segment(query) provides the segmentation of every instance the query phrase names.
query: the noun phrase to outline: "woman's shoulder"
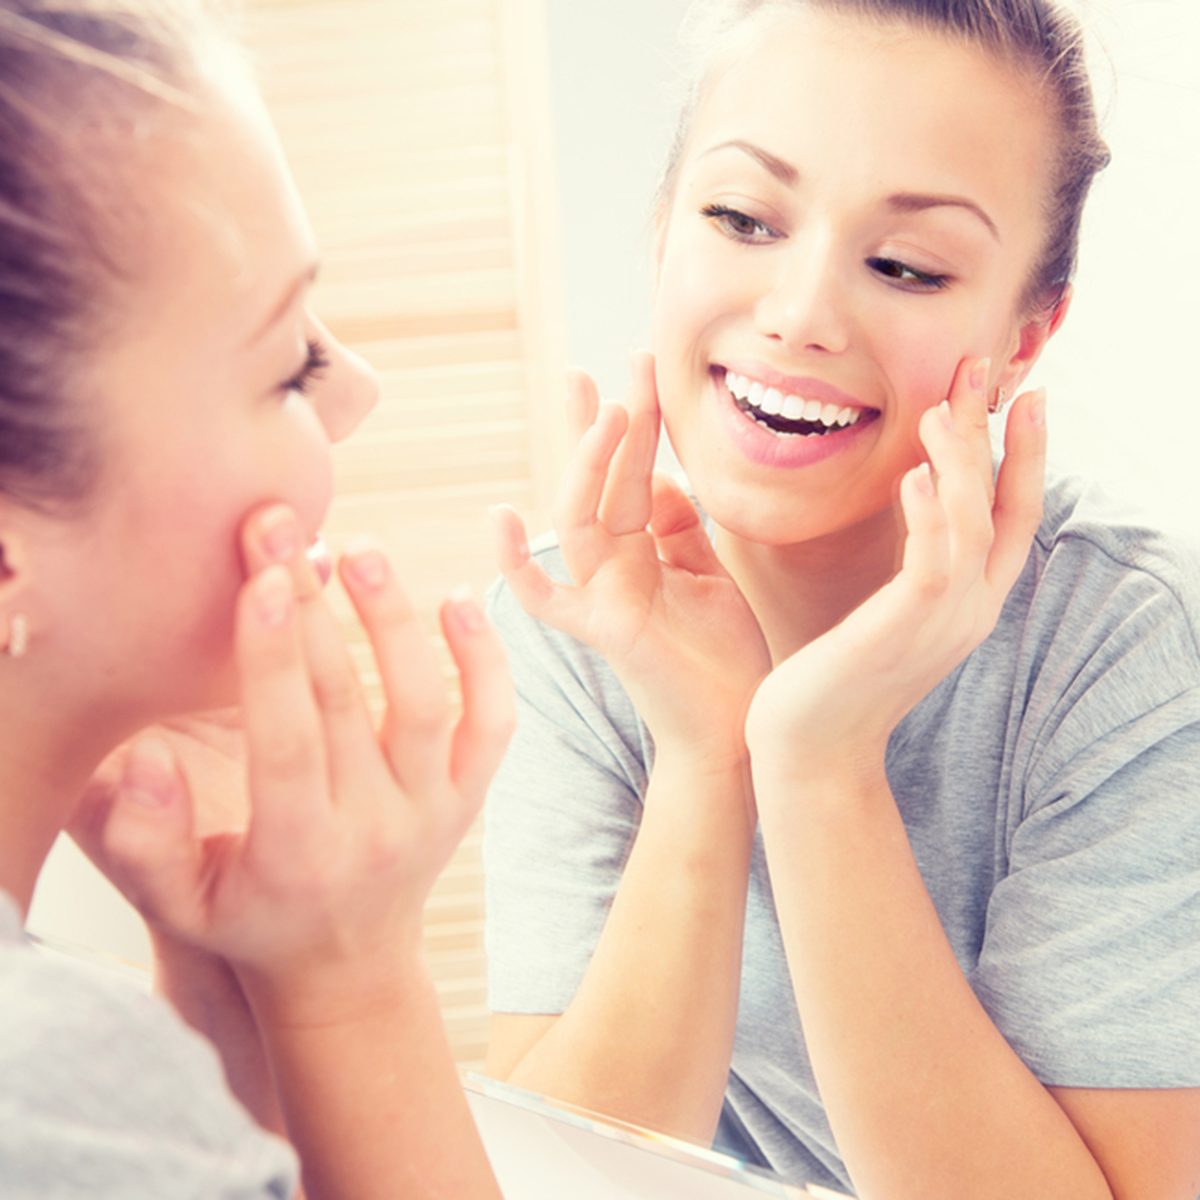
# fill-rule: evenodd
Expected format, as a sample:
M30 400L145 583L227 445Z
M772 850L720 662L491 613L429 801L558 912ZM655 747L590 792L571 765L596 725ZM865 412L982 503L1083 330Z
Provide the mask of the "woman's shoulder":
M216 1053L160 1000L120 972L34 945L24 934L13 899L0 891L0 993L5 999L0 1045L0 1175L20 1194L55 1194L66 1173L89 1179L88 1195L215 1194L220 1186L248 1196L288 1196L294 1179L294 1159L284 1143L261 1132L228 1091Z
M1158 509L1142 499L1119 492L1113 485L1091 483L1073 475L1053 474L1048 477L1043 517L1023 582L1037 608L1067 614L1093 628L1126 626L1142 635L1172 640L1191 665L1200 669L1200 537L1177 516Z

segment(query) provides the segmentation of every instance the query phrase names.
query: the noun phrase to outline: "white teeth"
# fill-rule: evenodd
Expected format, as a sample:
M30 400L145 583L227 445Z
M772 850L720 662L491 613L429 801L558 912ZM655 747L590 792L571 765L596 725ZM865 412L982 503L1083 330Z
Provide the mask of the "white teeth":
M823 404L819 401L783 393L777 389L727 370L725 378L726 387L734 397L767 416L782 416L785 420L819 423L830 429L849 427L858 423L864 410L848 406L840 407L832 403Z

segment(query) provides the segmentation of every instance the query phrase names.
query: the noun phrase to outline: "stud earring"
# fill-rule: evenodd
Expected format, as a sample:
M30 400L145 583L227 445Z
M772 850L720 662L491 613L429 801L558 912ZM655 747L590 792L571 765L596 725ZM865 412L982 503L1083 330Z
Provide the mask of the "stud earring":
M996 398L988 405L988 412L993 415L1001 413L1007 404L1007 396L1005 388L1001 386L997 390Z
M12 616L9 623L9 636L7 644L2 652L9 657L15 659L23 658L28 648L29 640L28 622L24 614L18 613Z

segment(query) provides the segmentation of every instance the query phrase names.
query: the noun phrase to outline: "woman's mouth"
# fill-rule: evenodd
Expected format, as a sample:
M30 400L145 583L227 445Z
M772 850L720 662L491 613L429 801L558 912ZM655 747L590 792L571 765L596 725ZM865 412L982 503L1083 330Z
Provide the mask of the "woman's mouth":
M808 468L853 450L880 415L879 410L858 404L837 388L821 380L783 376L764 366L752 376L749 364L728 367L715 364L709 369L717 411L732 443L750 462L774 469Z
M835 403L792 393L723 368L725 386L739 409L757 423L781 437L819 438L854 426L877 415L877 410Z

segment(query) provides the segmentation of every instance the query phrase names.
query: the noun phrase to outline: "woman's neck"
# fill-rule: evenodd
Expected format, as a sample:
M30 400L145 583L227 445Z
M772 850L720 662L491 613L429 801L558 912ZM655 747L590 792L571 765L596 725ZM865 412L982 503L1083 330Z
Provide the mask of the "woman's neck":
M116 744L111 735L106 735L84 716L69 716L39 702L17 676L21 666L8 663L13 669L0 674L0 831L0 888L12 895L24 914L28 910L40 870L58 834L69 823L83 790L105 754Z
M723 564L737 582L759 620L774 663L778 663L829 630L893 577L899 565L904 530L898 512L888 509L851 528L804 543L776 547L750 542L718 527L715 546Z

